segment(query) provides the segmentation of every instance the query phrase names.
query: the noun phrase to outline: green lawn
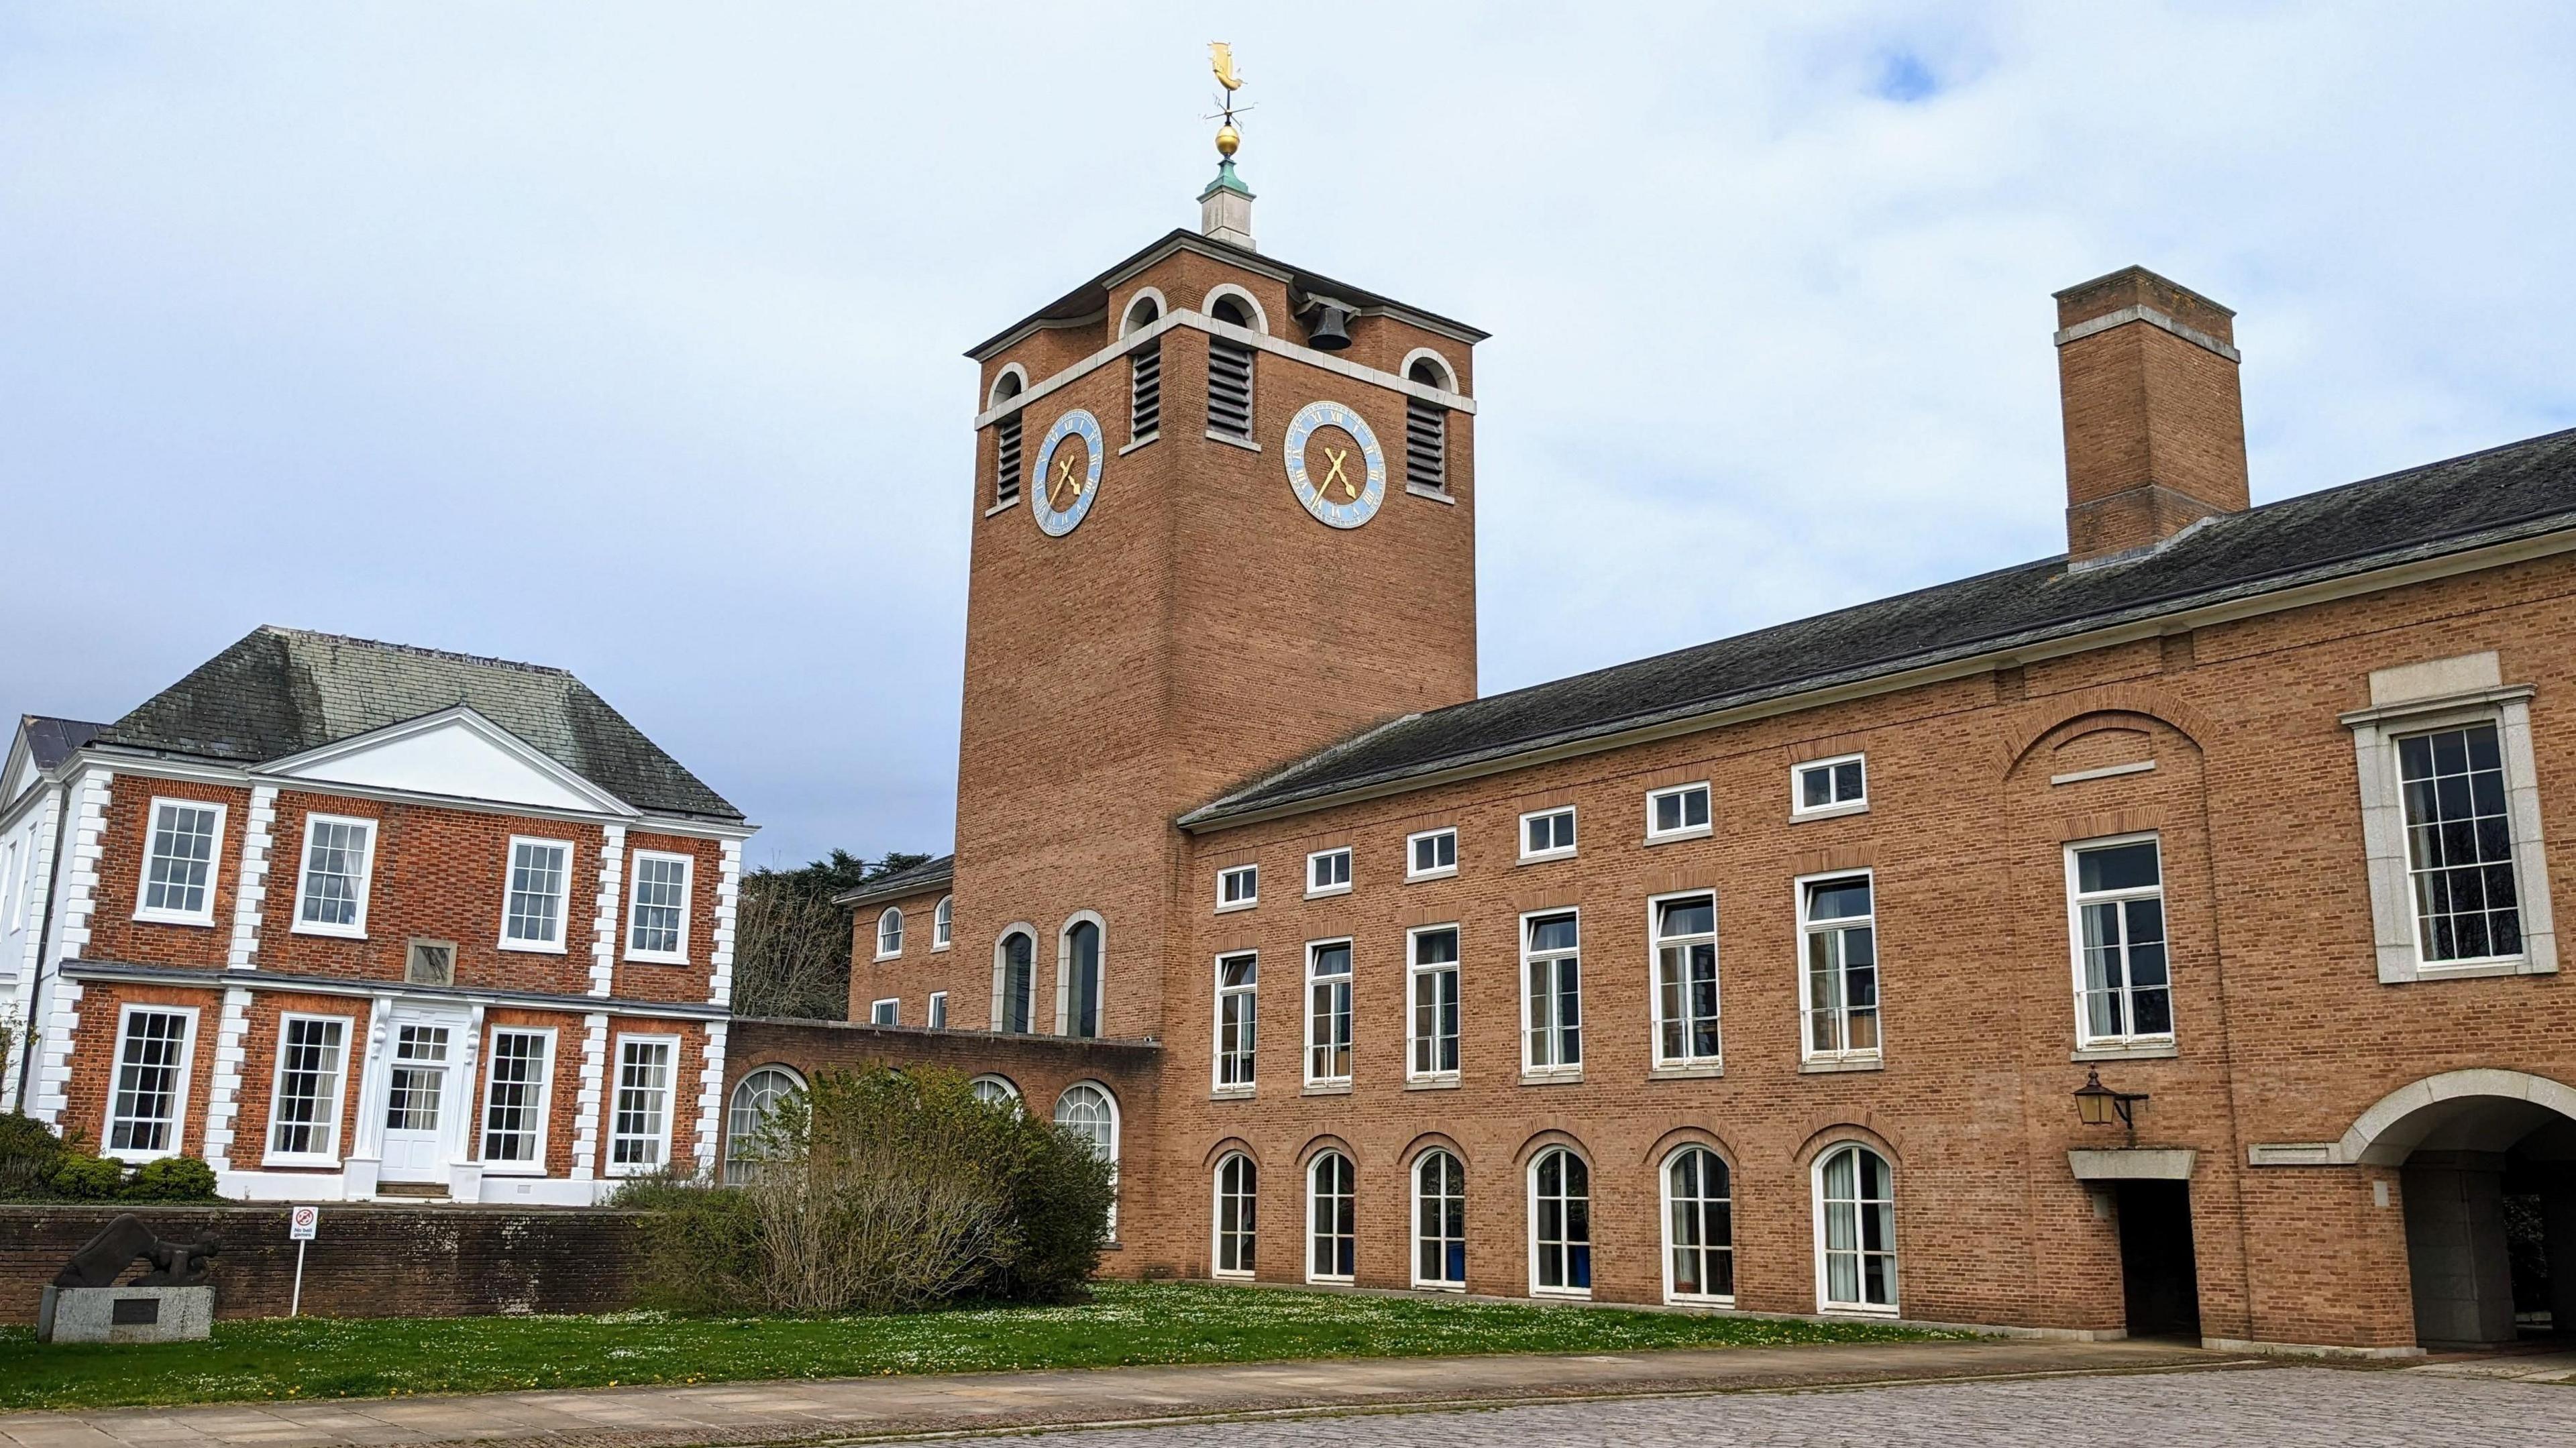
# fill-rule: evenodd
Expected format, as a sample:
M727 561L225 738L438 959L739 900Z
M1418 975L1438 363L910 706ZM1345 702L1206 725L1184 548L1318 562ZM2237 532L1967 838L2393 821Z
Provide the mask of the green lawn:
M1056 1308L996 1308L843 1319L702 1318L643 1312L595 1317L220 1321L207 1342L129 1347L39 1346L27 1328L0 1328L0 1410L287 1398L312 1398L1133 1364L1516 1352L1577 1352L1879 1340L1933 1335L1878 1324L1805 1322L1187 1285L1103 1284L1089 1304Z

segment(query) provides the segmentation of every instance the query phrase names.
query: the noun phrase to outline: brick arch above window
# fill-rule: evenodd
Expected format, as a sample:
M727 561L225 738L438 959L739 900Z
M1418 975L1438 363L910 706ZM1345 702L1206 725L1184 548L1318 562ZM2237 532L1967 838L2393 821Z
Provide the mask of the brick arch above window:
M1659 1168L1677 1151L1687 1146L1699 1146L1714 1151L1732 1170L1736 1169L1742 1158L1728 1142L1716 1133L1702 1127L1685 1125L1671 1129L1658 1137L1642 1158L1643 1164Z
M2066 725L2093 715L2135 715L2167 725L2201 751L2220 735L2216 722L2197 708L2152 685L2122 682L2032 701L2003 720L2001 746L2003 773L2013 773L2039 744Z
M1819 1157L1833 1147L1853 1143L1869 1146L1887 1160L1892 1168L1902 1168L1904 1156L1901 1138L1872 1112L1865 1112L1857 1119L1825 1113L1809 1118L1811 1128L1791 1154L1791 1160L1802 1170L1810 1168Z
M1578 1136L1563 1127L1543 1127L1529 1136L1516 1151L1513 1159L1516 1166L1526 1169L1550 1148L1565 1148L1589 1167L1594 1163L1594 1155Z
M1434 1150L1446 1152L1458 1161L1462 1167L1472 1167L1472 1156L1457 1140L1446 1133L1437 1131L1426 1131L1417 1135L1399 1151L1397 1158L1409 1171L1416 1167L1423 1155Z
M1345 1139L1336 1134L1324 1133L1313 1137L1300 1148L1297 1158L1300 1167L1309 1167L1318 1156L1326 1152L1335 1152L1349 1159L1356 1165L1361 1161L1361 1153Z
M1209 1148L1203 1159L1203 1167L1212 1171L1228 1157L1239 1155L1247 1159L1258 1169L1263 1165L1261 1154L1246 1139L1231 1135L1220 1139Z

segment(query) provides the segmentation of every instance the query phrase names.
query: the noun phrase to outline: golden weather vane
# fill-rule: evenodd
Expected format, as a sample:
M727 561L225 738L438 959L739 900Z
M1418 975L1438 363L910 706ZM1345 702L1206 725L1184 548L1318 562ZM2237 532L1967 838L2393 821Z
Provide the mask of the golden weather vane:
M1205 118L1223 121L1214 141L1221 157L1230 160L1238 150L1240 138L1235 122L1238 108L1234 104L1234 93L1240 89L1242 80L1235 70L1230 44L1226 42L1210 42L1209 46L1212 70L1222 90L1217 99L1221 109ZM1255 107L1246 106L1239 109L1247 112Z

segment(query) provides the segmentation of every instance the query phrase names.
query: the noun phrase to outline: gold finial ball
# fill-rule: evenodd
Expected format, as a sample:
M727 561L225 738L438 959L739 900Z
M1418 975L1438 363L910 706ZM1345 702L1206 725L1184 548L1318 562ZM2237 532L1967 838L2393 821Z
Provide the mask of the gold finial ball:
M1229 123L1220 127L1215 137L1215 144L1222 157L1230 159L1235 155L1239 147L1239 134L1233 125Z

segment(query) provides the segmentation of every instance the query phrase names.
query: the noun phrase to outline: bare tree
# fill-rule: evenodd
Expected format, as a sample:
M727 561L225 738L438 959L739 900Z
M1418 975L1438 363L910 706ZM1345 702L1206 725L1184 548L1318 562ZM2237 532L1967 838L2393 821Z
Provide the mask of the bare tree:
M745 877L737 912L732 1008L740 1015L834 1020L847 1019L851 955L850 914L823 895L782 885L777 874L762 872Z

